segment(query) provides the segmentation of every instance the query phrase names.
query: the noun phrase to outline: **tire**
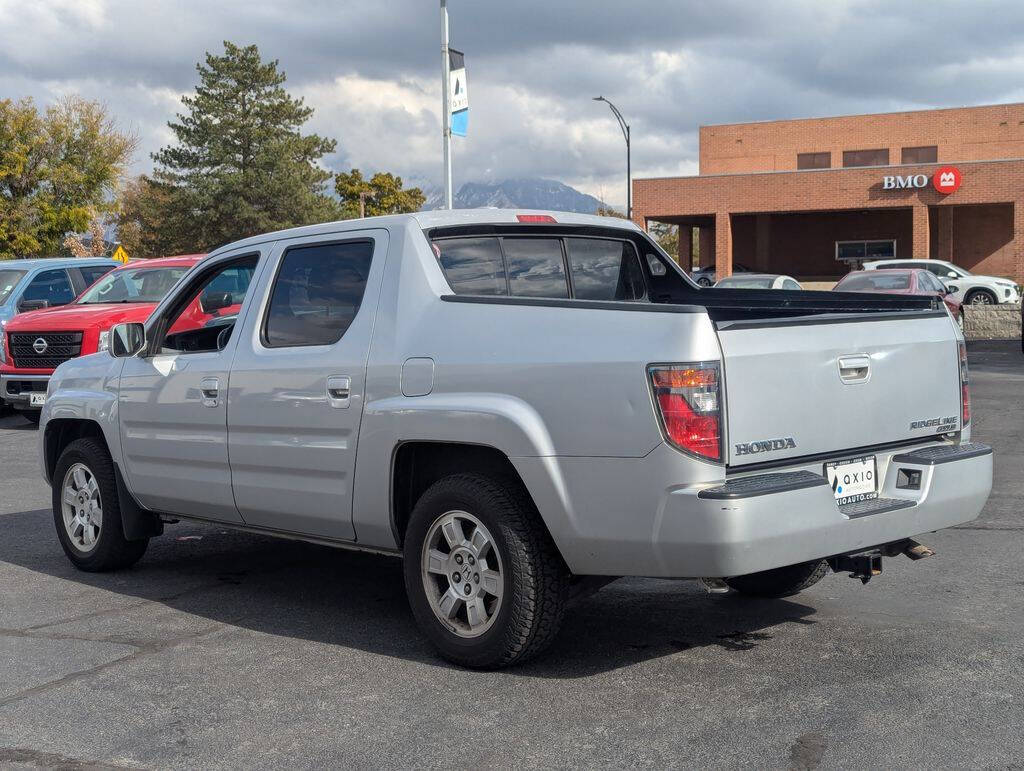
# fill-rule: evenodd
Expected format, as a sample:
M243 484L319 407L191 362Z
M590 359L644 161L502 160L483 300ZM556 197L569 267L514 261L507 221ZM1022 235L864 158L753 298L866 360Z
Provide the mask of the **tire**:
M994 293L985 289L975 289L968 292L964 299L965 304L976 305L988 305L997 304L998 300Z
M530 499L516 480L499 479L473 473L460 473L438 480L419 498L410 517L404 541L404 573L409 602L417 624L445 659L462 666L481 669L494 669L525 661L541 652L557 635L568 594L569 573ZM470 621L470 605L474 606L474 625ZM471 600L463 599L468 588Z
M148 539L127 541L124 537L113 463L105 446L94 438L83 438L71 442L62 453L54 471L52 485L52 506L58 538L65 553L76 567L86 572L101 572L125 568L137 562L144 554L148 545ZM82 495L65 502L65 489L78 490Z
M827 574L829 567L825 559L812 561L751 574L725 579L729 587L744 595L768 598L778 598L794 595L816 584Z
M713 282L712 280L703 276L697 279L697 284L704 287L708 287L712 286Z
M41 415L41 411L37 410L24 410L19 413L28 421L36 425L40 424Z

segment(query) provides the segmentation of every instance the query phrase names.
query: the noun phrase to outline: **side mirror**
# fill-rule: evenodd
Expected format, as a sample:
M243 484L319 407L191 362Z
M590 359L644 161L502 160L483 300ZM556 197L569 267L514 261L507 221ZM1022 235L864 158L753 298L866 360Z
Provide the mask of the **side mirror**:
M948 271L946 275L948 279L949 278L954 279L959 278L959 276L956 272L952 271Z
M34 300L22 300L18 305L18 312L26 312L35 310L44 309L49 307L49 301L42 299L38 299Z
M232 305L233 296L231 292L224 292L208 291L201 294L200 299L200 308L204 314L212 314L217 311Z
M123 323L112 326L110 334L110 353L116 358L125 358L134 356L144 349L145 343L145 329L143 323Z
M959 287L955 285L950 285L946 286L947 294L950 294L955 293L959 291Z

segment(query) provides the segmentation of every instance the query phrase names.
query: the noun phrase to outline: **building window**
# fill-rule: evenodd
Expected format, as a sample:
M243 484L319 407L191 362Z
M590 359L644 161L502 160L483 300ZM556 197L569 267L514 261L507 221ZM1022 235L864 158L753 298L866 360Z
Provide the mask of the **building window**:
M843 151L843 167L849 167L884 166L889 165L889 151L886 147L882 149Z
M901 153L901 164L912 164L937 163L937 146L921 146L919 147L903 147Z
M826 169L831 167L831 152L813 152L811 153L799 153L797 156L797 167L799 170L810 169Z
M878 240L850 241L837 241L835 247L836 259L843 262L852 263L859 263L865 261L894 258L896 254L896 239L880 239Z

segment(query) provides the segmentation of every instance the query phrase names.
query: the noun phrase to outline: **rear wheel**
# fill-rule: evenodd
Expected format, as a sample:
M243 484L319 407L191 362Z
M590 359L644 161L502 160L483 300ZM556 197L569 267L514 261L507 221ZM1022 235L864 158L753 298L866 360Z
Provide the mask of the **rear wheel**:
M988 305L995 304L997 301L995 294L988 290L982 289L974 289L967 293L965 297L965 303L972 305Z
M529 499L517 482L468 473L449 476L436 482L421 496L411 515L404 542L404 573L411 609L419 626L444 657L465 667L496 668L524 661L542 651L558 632L568 588L568 571Z
M146 551L148 539L128 541L124 537L113 463L105 446L93 438L83 438L71 442L60 456L52 478L52 502L55 525L60 543L71 562L83 571L98 572L128 567L138 561Z
M824 560L812 561L751 574L724 579L729 587L740 593L752 596L774 598L794 595L814 585L826 575L829 569L828 563Z
M704 276L700 276L697 280L698 285L705 287L709 287L712 286L713 282L710 278Z

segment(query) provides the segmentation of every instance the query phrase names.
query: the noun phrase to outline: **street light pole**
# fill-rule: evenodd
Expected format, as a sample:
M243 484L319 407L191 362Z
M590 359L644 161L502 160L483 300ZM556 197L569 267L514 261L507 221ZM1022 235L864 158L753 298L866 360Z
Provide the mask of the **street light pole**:
M442 45L441 44L442 62L442 121L443 143L445 201L445 208L452 209L453 205L451 146L450 74L449 43L449 26L447 6L447 0L440 0Z
M627 218L631 219L631 149L630 126L625 120L621 113L614 104L602 96L592 98L595 101L601 101L606 103L611 109L619 124L625 140L627 153Z

